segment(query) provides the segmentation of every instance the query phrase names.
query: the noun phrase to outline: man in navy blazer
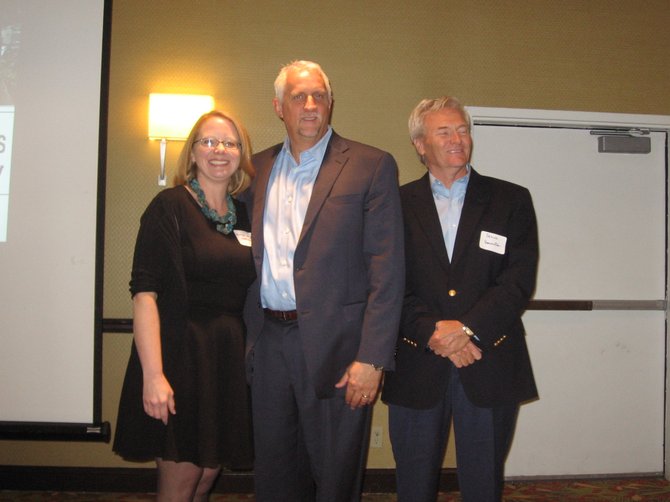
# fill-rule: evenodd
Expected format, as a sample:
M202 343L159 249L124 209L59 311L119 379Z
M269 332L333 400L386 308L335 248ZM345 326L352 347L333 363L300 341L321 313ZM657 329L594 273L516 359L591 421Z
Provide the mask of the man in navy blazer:
M440 474L452 416L454 421L459 488L464 502L494 502L501 501L504 463L514 430L519 403L537 397L521 316L534 290L538 256L538 242L536 220L530 193L523 187L477 173L469 163L472 147L470 117L455 97L422 100L409 117L410 138L429 173L401 188L406 254L406 289L394 372L387 373L382 398L389 406L389 423L400 502L434 502L437 496Z
M376 397L384 368L392 368L404 287L404 252L396 164L391 154L338 136L329 125L332 95L328 78L318 64L301 60L283 67L275 83L274 111L283 121L288 134L285 141L252 157L257 173L251 189L252 221L252 250L259 280L252 295L251 310L248 314L248 366L250 373L255 443L255 482L256 500L273 502L310 500L339 502L359 500L368 444L371 406Z

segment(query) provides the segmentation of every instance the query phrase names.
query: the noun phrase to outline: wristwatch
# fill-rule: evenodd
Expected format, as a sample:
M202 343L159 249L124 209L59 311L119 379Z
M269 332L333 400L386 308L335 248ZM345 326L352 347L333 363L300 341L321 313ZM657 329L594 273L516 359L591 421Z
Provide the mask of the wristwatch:
M468 327L464 325L462 327L463 332L469 337L473 337L475 335L473 331Z
M382 366L376 365L372 363L368 363L377 371L383 371L384 369L384 367Z

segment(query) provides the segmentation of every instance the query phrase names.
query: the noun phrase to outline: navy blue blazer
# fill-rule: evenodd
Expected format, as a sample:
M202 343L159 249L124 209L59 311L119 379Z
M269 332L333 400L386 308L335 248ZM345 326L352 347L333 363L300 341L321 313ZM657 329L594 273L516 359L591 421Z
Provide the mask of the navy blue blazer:
M429 174L400 188L404 221L406 264L406 291L397 348L395 371L386 374L382 399L386 402L414 408L431 408L445 394L452 362L425 349L438 320L456 319L472 329L480 340L484 358L460 370L460 377L466 394L475 405L487 407L516 403L538 397L525 338L521 316L534 290L538 258L538 242L536 218L529 190L505 181L480 175L472 168L454 246L453 259L449 260L431 190ZM493 237L498 247L480 243L484 231L507 239L503 248L500 237Z

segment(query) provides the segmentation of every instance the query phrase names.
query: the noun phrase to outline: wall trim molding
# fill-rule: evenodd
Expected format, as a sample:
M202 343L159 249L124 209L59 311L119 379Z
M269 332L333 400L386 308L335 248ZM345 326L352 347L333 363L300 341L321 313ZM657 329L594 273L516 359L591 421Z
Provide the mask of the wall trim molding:
M631 114L579 111L557 110L500 108L488 107L474 107L468 106L466 108L474 124L541 125L560 127L577 127L581 128L608 127L643 128L658 131L670 130L670 115Z

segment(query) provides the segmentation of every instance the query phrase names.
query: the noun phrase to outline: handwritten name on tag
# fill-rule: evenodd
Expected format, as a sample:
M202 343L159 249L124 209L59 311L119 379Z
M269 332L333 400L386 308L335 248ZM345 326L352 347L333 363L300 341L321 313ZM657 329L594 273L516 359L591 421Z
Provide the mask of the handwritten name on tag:
M244 246L251 247L252 243L251 238L251 233L246 231L240 230L235 229L234 232L237 238L239 243Z
M503 236L493 233L485 231L481 231L479 244L480 248L486 250L494 252L498 254L503 254L505 253L507 237Z

